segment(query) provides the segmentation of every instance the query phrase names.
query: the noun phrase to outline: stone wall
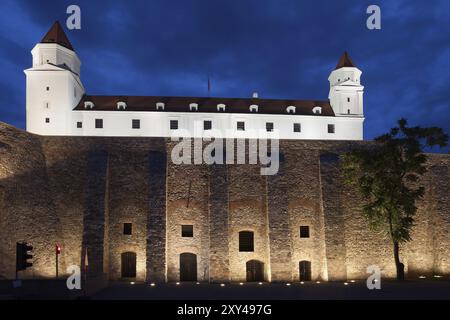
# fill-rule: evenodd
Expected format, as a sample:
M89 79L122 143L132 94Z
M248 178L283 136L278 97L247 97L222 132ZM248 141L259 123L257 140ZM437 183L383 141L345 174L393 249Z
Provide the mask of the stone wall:
M235 165L229 165L228 177L229 177L228 191L229 195L229 230L226 239L222 239L228 244L229 250L229 257L230 279L237 282L246 281L246 262L252 260L256 260L264 263L264 279L270 280L270 265L268 241L267 200L266 193L266 181L265 177L261 176L257 166L245 164ZM253 232L254 238L254 252L239 252L239 231L249 231Z
M15 264L16 242L24 241L33 246L33 267L19 273L20 278L45 277L56 277L56 269L55 245L62 240L62 225L56 212L56 207L48 177L47 169L41 144L38 138L9 126L0 123L0 270L0 278L15 278Z
M269 281L299 281L299 261L311 261L312 280L340 280L366 277L366 267L374 264L381 267L384 277L395 277L391 243L386 234L372 231L360 211L363 201L357 193L341 181L339 155L352 146L369 142L311 141L280 141L282 157L279 174L272 176L260 176L260 164L217 164L213 165L173 164L170 157L174 142L156 138L46 137L35 136L4 124L0 125L0 278L13 278L15 274L15 242L24 240L33 245L34 264L32 268L20 273L21 277L47 278L55 276L55 243L62 247L59 265L60 275L65 276L67 266L84 264L83 248L88 248L88 270L94 276L105 275L112 280L121 280L122 253L136 252L136 281L180 281L180 254L191 253L197 255L197 281L225 282L246 280L246 262L256 260L264 264L264 280ZM408 276L450 274L450 227L449 174L450 156L431 154L427 165L429 169L421 181L426 195L420 200L410 243L402 246L401 253ZM253 231L255 252L239 252L239 235L240 231ZM181 237L181 225L193 225L193 237ZM310 238L300 238L300 226L309 226ZM132 223L132 235L123 235L124 223Z

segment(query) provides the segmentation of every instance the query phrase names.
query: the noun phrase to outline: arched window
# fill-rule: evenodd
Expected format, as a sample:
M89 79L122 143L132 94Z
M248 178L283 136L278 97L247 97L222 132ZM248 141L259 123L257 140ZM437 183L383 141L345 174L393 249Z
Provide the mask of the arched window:
M224 112L226 108L226 105L224 104L218 104L217 107L217 111L220 111L218 112L222 111Z
M312 110L314 114L321 114L322 112L322 107L318 106L315 106Z
M164 111L165 105L163 102L157 102L156 105L156 110L159 111Z
M125 110L127 106L125 102L121 101L119 102L117 102L117 109L120 110Z
M251 231L243 231L239 232L239 251L242 252L253 252L254 250L254 233Z
M291 114L295 114L296 110L296 107L294 106L288 106L286 109L287 113Z
M121 272L122 278L135 278L136 276L136 253L134 252L123 252L121 255Z

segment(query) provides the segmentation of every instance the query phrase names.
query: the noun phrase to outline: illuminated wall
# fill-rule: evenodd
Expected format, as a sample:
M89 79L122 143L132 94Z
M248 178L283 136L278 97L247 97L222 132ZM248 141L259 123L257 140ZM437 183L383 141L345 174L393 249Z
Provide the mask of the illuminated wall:
M362 200L356 192L342 183L339 168L339 156L353 143L322 141L282 141L280 145L283 159L278 176L266 177L259 174L260 165L175 165L170 160L170 153L174 144L163 139L140 138L66 137L38 137L4 124L0 124L0 271L0 278L15 278L15 242L24 240L33 245L34 266L19 275L24 278L46 278L55 276L55 243L63 247L59 262L59 274L65 277L67 266L84 264L84 249L88 247L88 269L92 276L104 275L113 280L122 279L122 254L128 252L136 253L136 281L180 281L180 254L191 253L196 255L198 281L247 281L246 263L251 260L263 262L264 281L299 281L299 261L311 261L312 280L342 280L366 277L366 267L375 264L382 268L383 277L395 277L395 269L392 256L392 246L385 234L373 232L361 214ZM427 172L423 178L426 195L419 201L412 241L401 248L401 254L408 276L450 274L450 231L449 171L449 155L430 155ZM254 252L239 252L239 231L252 231L254 235ZM181 225L193 225L193 237L182 237ZM310 235L306 238L300 238L300 226L308 226ZM132 223L132 235L124 235L124 223ZM92 154L100 151L104 156L92 158ZM368 142L353 142L360 145Z

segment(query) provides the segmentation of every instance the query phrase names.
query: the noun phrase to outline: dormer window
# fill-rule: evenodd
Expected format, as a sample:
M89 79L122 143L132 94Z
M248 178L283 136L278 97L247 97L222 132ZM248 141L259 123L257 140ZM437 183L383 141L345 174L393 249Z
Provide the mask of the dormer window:
M249 108L250 112L258 112L258 105L251 105Z
M218 104L217 107L217 111L222 112L224 112L226 109L226 105L224 104Z
M156 104L156 110L159 111L164 111L165 105L163 102L159 102L157 103Z
M189 105L190 111L198 111L198 104L196 103L192 103Z
M94 107L94 103L90 101L85 101L84 104L84 108L87 109L93 109Z
M313 108L312 111L314 114L322 114L322 107L318 106L317 106Z
M296 107L294 106L288 106L286 109L287 113L291 114L295 114L296 112Z
M125 110L127 106L126 103L121 101L122 102L117 102L117 109L120 110Z

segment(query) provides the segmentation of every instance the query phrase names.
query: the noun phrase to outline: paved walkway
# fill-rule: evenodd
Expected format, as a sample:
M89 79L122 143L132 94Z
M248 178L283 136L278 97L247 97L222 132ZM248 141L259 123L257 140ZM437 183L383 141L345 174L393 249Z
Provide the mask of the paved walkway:
M219 299L254 300L277 299L290 300L331 299L440 299L450 300L450 280L427 280L407 281L400 283L393 281L382 281L380 290L368 290L364 281L350 282L346 285L342 282L330 283L306 283L276 284L264 283L260 285L258 283L230 284L225 285L200 283L160 284L153 286L143 283L116 282L92 297L94 299L118 299L185 300L210 300Z

